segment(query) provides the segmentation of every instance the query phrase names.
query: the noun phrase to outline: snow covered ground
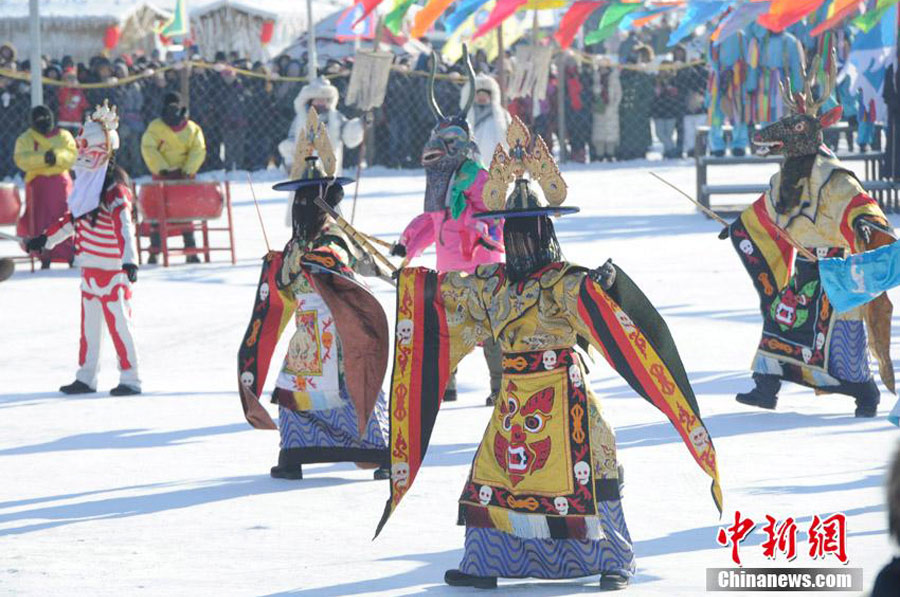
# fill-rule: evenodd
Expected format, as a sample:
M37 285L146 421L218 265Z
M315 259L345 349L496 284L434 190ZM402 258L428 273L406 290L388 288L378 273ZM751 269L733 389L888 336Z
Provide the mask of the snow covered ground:
M105 392L117 383L113 351L107 343L98 394L66 398L54 390L74 377L79 327L79 284L77 271L19 272L0 287L0 316L5 339L0 346L0 593L22 595L273 595L474 594L442 585L443 571L459 564L464 529L455 525L457 498L488 416L486 367L478 352L464 361L460 373L460 400L442 408L426 462L413 488L377 541L371 540L389 490L349 464L308 466L303 482L272 480L267 473L277 456L278 433L252 430L244 421L236 392L235 355L248 321L264 245L247 183L233 185L239 264L220 261L207 265L141 268L134 301L144 395L114 399ZM667 318L718 449L726 512L720 521L703 476L665 418L632 392L605 364L593 367L593 385L615 427L627 478L624 505L638 559L638 573L629 595L697 596L705 592L705 568L731 566L730 550L716 545L716 529L732 522L735 509L758 522L795 517L801 530L797 557L792 563L764 559L760 527L741 546L744 566L834 566L835 559L814 561L808 557L805 530L814 514L847 513L849 567L862 567L867 589L893 552L887 535L882 483L898 432L883 419L854 420L852 400L785 385L777 412L753 410L735 403L733 394L750 386L748 366L761 329L757 299L730 246L715 237L720 227L698 215L690 204L647 174L652 168L692 193L694 177L692 162L567 167L570 203L581 207L582 213L558 221L558 233L568 260L595 267L610 256L638 282ZM422 172L368 172L361 186L356 221L360 228L390 242L421 206ZM568 595L595 590L596 578L564 582L502 581L499 593L514 595ZM287 238L284 197L259 180L256 186L270 240L279 249ZM394 304L390 286L373 282L391 320ZM894 399L885 394L880 414L886 414ZM349 215L352 186L343 210Z

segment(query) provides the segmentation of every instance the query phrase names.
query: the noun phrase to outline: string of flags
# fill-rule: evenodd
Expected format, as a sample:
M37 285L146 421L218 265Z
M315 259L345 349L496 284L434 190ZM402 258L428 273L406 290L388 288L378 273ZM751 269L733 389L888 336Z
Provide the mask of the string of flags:
M616 32L641 28L670 12L678 21L669 39L670 46L678 43L702 25L712 28L711 40L718 43L742 30L754 22L776 34L805 20L811 36L815 37L849 24L864 33L874 29L900 0L455 0L412 0L356 0L363 8L359 21L376 10L384 15L383 24L394 34L400 33L405 19L413 6L420 5L411 18L410 37L422 38L434 27L440 27L450 36L462 26L471 24L471 17L490 4L490 10L465 41L475 40L492 32L519 12L537 10L557 10L560 15L553 39L563 48L569 47L588 21L600 24L583 32L586 44L599 43ZM600 12L599 21L590 17Z

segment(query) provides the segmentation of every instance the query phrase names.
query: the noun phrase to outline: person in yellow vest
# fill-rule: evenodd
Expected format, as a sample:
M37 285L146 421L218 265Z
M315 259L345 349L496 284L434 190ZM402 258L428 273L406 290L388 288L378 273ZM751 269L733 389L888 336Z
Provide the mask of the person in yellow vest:
M206 146L203 132L199 125L186 117L187 108L183 104L180 94L173 92L165 94L160 118L153 120L146 129L141 142L141 154L154 180L174 180L193 179L206 157ZM156 263L160 244L160 239L157 227L153 225L151 235L151 246L152 250L148 263ZM193 231L181 228L173 227L173 232L182 234L186 248L196 247ZM187 263L199 263L199 258L195 255L188 255Z
M56 126L52 112L46 106L40 105L32 109L30 116L30 127L17 138L14 151L14 163L25 172L26 194L26 212L19 222L17 233L23 237L36 235L56 221L67 212L66 199L72 188L72 181L69 172L77 156L75 140L69 132ZM40 255L43 270L49 268L52 261L72 263L74 256L74 246L71 239Z

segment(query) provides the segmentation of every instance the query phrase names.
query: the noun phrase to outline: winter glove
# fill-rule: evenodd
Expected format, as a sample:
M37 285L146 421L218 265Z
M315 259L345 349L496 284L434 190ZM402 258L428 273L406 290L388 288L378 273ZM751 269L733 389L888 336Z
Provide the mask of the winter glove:
M47 240L47 236L43 234L28 239L25 244L25 248L27 252L32 253L38 253L44 250Z
M52 166L56 164L56 158L55 154L53 150L48 150L44 155L45 164Z
M126 272L128 279L131 283L136 283L138 275L138 266L134 264L126 263L128 264L123 264L122 268Z
M391 255L403 258L407 257L407 250L405 246L398 242L396 242L391 245L390 252Z
M616 277L616 269L609 258L603 265L589 272L589 277L599 284L604 291L609 290L614 285Z

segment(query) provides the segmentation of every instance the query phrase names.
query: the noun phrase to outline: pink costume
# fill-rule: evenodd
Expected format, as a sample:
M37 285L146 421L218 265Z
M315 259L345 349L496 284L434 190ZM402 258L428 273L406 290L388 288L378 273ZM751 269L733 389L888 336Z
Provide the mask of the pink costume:
M407 257L411 259L419 256L432 244L436 242L437 260L436 269L441 272L458 271L472 273L479 265L503 262L502 235L502 225L500 221L480 220L473 217L477 213L488 211L482 199L483 188L488 178L487 170L479 169L472 184L462 192L466 199L465 208L457 218L453 218L449 206L437 211L427 211L414 218L402 233L399 243L406 247Z

